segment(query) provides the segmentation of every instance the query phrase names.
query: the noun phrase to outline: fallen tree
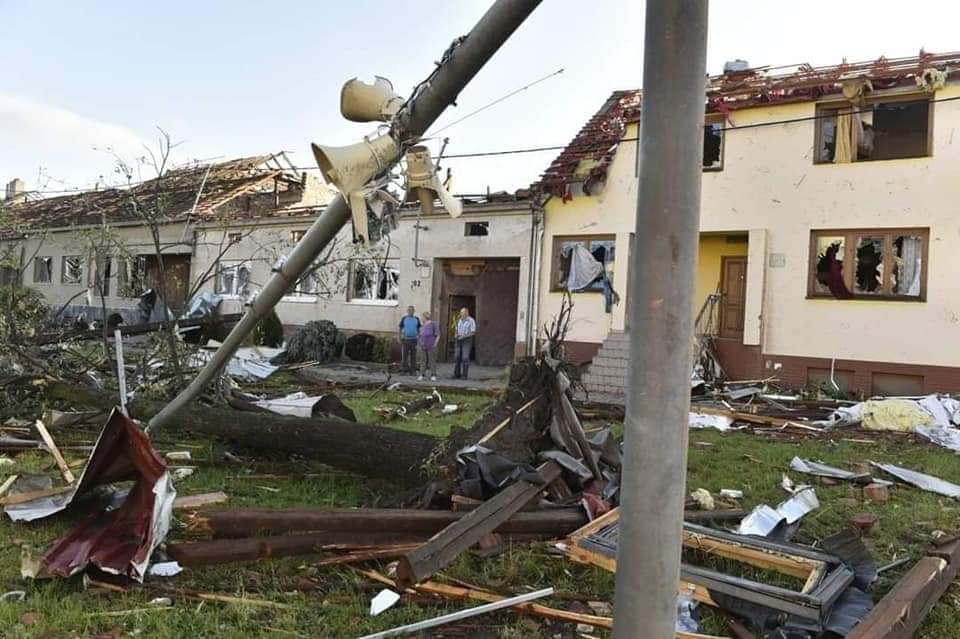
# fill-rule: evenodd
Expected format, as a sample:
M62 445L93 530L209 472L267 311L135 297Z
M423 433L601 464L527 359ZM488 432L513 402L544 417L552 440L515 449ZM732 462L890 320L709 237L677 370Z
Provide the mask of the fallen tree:
M316 460L336 468L374 478L386 479L401 486L419 486L432 481L452 478L456 470L455 453L465 445L473 444L502 420L508 419L535 394L542 391L543 378L539 367L533 360L516 364L511 372L511 389L469 429L456 429L445 439L380 426L355 423L333 418L304 418L197 405L179 413L164 427L166 431L192 433L216 438L241 447L255 450L293 453ZM509 429L505 429L494 438L502 443L496 448L517 461L526 461L532 457L531 443L542 436L542 428L550 409L546 401L538 404L512 419ZM115 397L100 391L48 377L26 383L50 399L56 399L77 408L111 406ZM129 407L131 417L145 421L160 410L164 404L154 401L136 400Z

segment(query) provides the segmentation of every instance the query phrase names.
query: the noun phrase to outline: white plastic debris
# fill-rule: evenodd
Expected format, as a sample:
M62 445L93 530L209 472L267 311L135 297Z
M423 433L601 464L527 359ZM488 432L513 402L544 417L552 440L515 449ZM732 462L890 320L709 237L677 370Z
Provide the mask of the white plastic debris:
M459 410L459 406L455 404L445 404L442 409L442 414L450 414L455 412Z
M697 503L701 510L715 510L715 502L713 497L709 491L703 488L699 488L692 493L691 492L690 498Z
M172 451L165 454L166 459L170 461L190 461L192 458L190 451Z
M195 472L195 468L191 467L181 467L172 470L171 475L171 479L174 481L179 481L191 476Z
M400 594L388 589L382 589L371 601L369 615L376 616L394 606L400 600Z
M177 561L169 561L165 562L159 562L150 566L147 573L151 576L166 577L176 576L181 573L183 569Z
M313 415L313 409L315 405L321 398L321 396L309 396L303 392L295 392L284 397L268 400L260 400L255 403L257 406L278 414L309 418Z
M20 590L13 590L0 595L0 602L12 601L21 602L25 601L27 595L26 591Z
M172 599L168 597L156 597L158 598L151 599L148 603L149 606L156 607L169 607L173 605Z
M691 633L698 633L700 629L699 625L693 615L693 611L696 607L697 603L690 594L680 593L677 599L677 607L676 630L680 632Z
M733 419L728 416L699 413L691 411L689 414L689 427L701 429L706 428L713 428L722 431L728 430L732 427Z
M731 489L721 489L720 493L721 497L737 500L743 499L744 495L743 491L739 490Z
M897 478L907 483L927 491L953 498L960 498L960 486L945 480L933 476L890 464L879 464L871 461L872 465Z

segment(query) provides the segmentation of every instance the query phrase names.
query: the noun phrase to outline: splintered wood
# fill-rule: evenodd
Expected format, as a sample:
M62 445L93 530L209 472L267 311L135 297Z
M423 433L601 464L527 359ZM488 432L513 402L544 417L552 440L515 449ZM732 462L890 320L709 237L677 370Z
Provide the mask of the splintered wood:
M35 427L42 439L47 449L53 458L63 478L68 484L72 484L76 480L68 465L57 447L52 437L45 426L42 421L38 420L35 423Z

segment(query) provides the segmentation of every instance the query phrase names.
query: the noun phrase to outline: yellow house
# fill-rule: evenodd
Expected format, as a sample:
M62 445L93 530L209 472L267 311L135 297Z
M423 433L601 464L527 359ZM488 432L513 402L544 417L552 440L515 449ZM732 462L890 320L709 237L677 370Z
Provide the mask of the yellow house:
M735 70L709 79L706 94L700 248L695 303L699 332L713 337L713 347L728 379L776 378L789 388L828 387L841 392L908 394L960 390L960 270L954 261L960 253L960 178L960 139L953 141L960 124L960 54L937 55L922 53L917 57L813 68ZM573 296L574 304L567 345L572 359L591 364L584 379L591 391L622 392L626 367L626 335L630 327L625 300L630 278L657 275L631 272L639 166L640 91L614 92L535 184L543 211L542 259L537 294L540 326L559 311L575 247L580 244L603 263L619 302L604 295L601 278Z

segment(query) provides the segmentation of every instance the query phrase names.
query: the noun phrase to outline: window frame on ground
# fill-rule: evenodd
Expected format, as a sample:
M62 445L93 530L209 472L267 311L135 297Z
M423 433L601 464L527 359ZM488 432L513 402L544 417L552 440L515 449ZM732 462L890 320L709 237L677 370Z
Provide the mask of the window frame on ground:
M810 234L807 299L837 299L912 302L925 302L927 295L929 228L921 227L902 228L814 229ZM828 248L838 246L837 254L841 272L842 283L832 282L843 291L844 296L834 295L828 282L830 270ZM910 281L903 293L904 283L908 277ZM880 246L879 253L874 247ZM871 270L871 264L877 265Z
M721 115L710 115L705 118L705 122L703 128L704 134L702 154L702 170L705 172L717 172L722 171L724 167L725 151L725 118ZM712 129L718 132L719 141L718 158L716 162L709 165L706 164L706 153L707 129Z
M243 298L248 294L251 281L251 268L248 260L219 260L216 271L216 276L214 284L216 293L227 298ZM235 271L229 287L224 287L223 275L230 270ZM246 280L244 281L238 277L239 273L246 271ZM242 285L238 286L241 281Z
M33 283L38 284L51 284L53 280L53 256L35 256L33 264Z
M84 260L82 255L64 255L61 259L61 284L68 285L82 285L84 273Z
M346 299L347 303L394 306L399 304L400 274L400 258L370 258L366 259L349 259L348 268ZM376 282L372 283L366 290L367 294L357 295L358 277L366 277L368 283L370 279L369 271L374 271L376 275ZM394 279L391 289L390 277Z
M563 292L567 290L565 286L566 278L560 279L563 262L561 251L563 244L585 242L589 251L593 253L592 243L597 242L612 243L613 253L613 260L609 262L612 268L607 268L608 278L613 285L613 268L616 264L617 254L617 243L615 234L592 234L588 235L553 235L553 240L551 257L550 292ZM587 288L577 291L572 291L573 294L594 293L603 293L602 281L598 279ZM605 268L609 264L606 260L604 264Z
M835 162L837 117L843 111L849 110L862 120L869 117L873 140L871 157L860 157L861 149L849 163L871 162L929 157L933 156L934 102L928 94L909 93L900 95L870 97L860 106L841 100L827 101L817 104L815 112L813 163L819 165L843 164L847 162ZM902 108L907 104L926 106L926 132L922 150L917 152L906 152L902 154L892 154L882 146L880 152L876 148L877 136L885 137L889 134L877 129L877 113L883 113L894 108ZM823 155L826 133L825 128L829 125L833 126L834 145L832 153L827 158Z

